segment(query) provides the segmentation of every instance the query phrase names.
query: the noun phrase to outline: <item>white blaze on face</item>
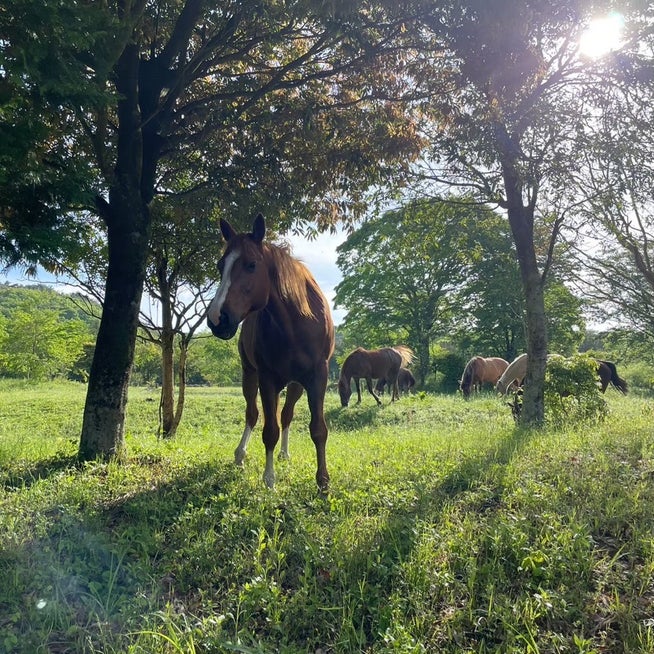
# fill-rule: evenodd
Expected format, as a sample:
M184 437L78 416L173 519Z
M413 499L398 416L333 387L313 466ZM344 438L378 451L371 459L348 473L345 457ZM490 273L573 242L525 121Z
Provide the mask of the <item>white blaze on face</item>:
M240 251L235 250L228 255L225 260L219 287L214 298L210 304L207 314L208 319L215 325L219 325L222 307L226 299L229 289L231 281L231 273L234 263L240 256Z

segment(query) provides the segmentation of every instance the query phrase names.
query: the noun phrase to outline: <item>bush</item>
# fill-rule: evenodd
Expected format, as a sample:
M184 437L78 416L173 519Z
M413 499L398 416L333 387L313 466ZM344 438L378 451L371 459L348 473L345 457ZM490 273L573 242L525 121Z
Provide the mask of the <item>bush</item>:
M624 371L620 371L622 376L629 380L630 389L636 389L641 392L647 394L654 394L654 368L650 363L633 363L625 366Z
M584 421L602 420L607 412L607 405L597 385L597 362L591 357L584 355L578 355L568 358L551 354L548 358L544 387L546 414L547 421L556 425L561 425Z

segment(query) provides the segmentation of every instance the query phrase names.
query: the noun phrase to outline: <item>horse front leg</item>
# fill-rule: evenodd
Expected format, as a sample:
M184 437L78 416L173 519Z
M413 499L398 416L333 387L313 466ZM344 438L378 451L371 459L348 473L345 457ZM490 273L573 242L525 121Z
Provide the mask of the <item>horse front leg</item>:
M399 384L397 379L397 377L393 386L392 401L397 400L399 400L400 395L399 394Z
M282 430L281 437L281 447L279 455L279 460L290 460L289 447L289 435L290 427L294 414L294 408L297 402L303 394L303 388L298 382L290 382L287 387L285 402L281 414L281 426Z
M280 429L277 415L279 395L279 391L270 380L260 380L259 389L264 417L264 421L262 439L265 447L266 457L266 461L263 476L263 480L267 487L271 489L274 488L275 481L274 462L274 450L280 437Z
M247 452L247 447L253 430L258 420L257 395L258 389L258 375L256 369L249 366L243 366L242 375L242 392L246 401L245 424L244 430L240 441L234 453L236 465L242 466Z
M362 399L361 395L360 384L360 379L356 376L354 379L357 392L357 404L360 404Z
M311 417L310 424L310 434L316 450L317 463L316 480L320 492L327 493L329 486L329 476L326 463L326 443L328 435L328 430L324 415L324 401L328 376L328 366L326 361L324 366L319 369L311 383L306 387L309 407Z
M369 393L373 396L376 401L378 406L382 404L381 400L377 394L375 392L373 388L372 381L371 377L366 377L366 382Z

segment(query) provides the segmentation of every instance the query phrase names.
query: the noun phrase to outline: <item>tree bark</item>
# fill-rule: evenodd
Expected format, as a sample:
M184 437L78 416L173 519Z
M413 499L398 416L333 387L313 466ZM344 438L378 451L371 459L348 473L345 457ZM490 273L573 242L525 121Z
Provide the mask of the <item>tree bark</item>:
M111 220L108 232L109 261L103 310L89 380L78 456L80 460L91 460L98 457L106 459L119 455L124 448L124 424L129 382L134 354L135 341L139 320L139 310L145 274L149 220L148 206L141 205L139 197L130 200L126 197L119 200L113 197L111 211L131 217L140 213L139 219L133 221L129 218Z
M523 187L516 161L507 156L502 163L507 205L507 211L517 253L525 298L527 331L526 335L528 360L527 373L524 385L523 406L520 416L520 423L526 426L540 426L544 421L544 383L547 354L547 334L543 284L536 257L533 232L535 197L527 207L523 202Z
M153 195L152 171L144 169L142 117L139 102L139 80L140 63L138 46L134 43L125 47L115 69L115 80L119 98L117 106L117 153L113 176L110 182L108 201L98 197L98 209L107 226L108 266L102 315L88 384L78 456L80 460L108 459L119 455L124 448L124 426L129 382L133 360L142 291L144 284L150 234L150 216L149 203ZM153 143L146 158L150 167L156 166L157 152Z

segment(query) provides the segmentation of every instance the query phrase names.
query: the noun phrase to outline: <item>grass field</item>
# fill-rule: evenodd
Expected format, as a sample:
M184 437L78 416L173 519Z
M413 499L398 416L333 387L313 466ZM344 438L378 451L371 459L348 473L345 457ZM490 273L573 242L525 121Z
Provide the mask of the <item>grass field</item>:
M507 407L489 394L464 402L460 396L418 395L378 409L368 395L360 406L341 410L336 394L328 394L330 494L320 497L315 486L315 454L308 434L306 402L300 401L291 436L291 461L276 463L278 479L274 492L263 486L263 447L256 432L243 471L233 465L233 452L242 430L244 404L238 389L191 389L177 439L166 443L156 439L158 391L131 389L127 430L128 457L122 463L75 465L85 388L81 385L0 383L0 652L204 653L497 652L654 652L654 401L607 391L610 414L602 423L536 432L516 430Z

